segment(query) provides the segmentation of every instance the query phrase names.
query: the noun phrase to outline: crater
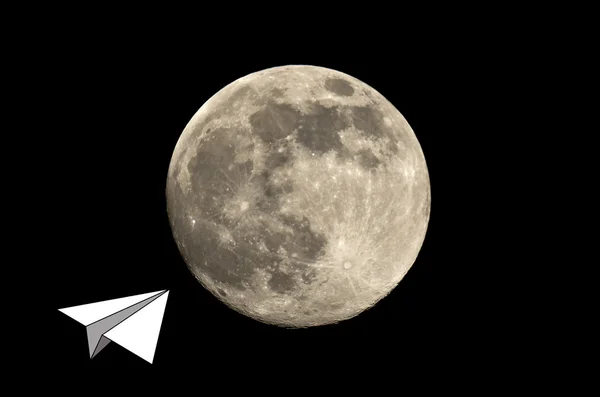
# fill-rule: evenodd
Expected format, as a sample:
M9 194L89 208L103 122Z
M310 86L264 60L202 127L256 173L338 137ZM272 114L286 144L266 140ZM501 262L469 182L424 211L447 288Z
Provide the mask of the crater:
M217 109L216 111L212 111L205 117L203 119L193 126L191 131L189 135L186 140L186 144L189 144L191 142L195 142L198 137L202 135L204 128L208 125L214 120L218 119L222 113Z
M347 81L343 79L339 78L330 78L326 80L324 85L325 89L337 95L342 96L350 96L354 94L354 90L351 84Z

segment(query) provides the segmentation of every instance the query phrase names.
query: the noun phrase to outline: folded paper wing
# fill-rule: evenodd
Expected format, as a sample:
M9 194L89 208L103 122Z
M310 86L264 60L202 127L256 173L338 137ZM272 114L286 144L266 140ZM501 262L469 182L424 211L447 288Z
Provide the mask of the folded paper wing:
M165 290L155 292L71 307L58 310L86 326L90 358L94 357L111 341L115 342L150 363L153 361L169 291Z

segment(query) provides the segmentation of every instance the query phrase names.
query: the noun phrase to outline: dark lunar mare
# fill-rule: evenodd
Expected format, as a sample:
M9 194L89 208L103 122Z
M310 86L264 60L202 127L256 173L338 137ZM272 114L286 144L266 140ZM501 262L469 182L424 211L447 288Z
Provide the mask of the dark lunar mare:
M252 114L249 119L252 130L270 149L265 160L265 170L261 175L251 176L253 165L251 161L241 164L235 163L236 135L248 133L232 129L216 128L207 133L211 139L204 138L196 153L185 166L191 177L191 192L185 193L177 183L171 183L169 209L172 223L183 225L172 230L186 230L185 235L176 236L187 259L195 268L213 280L238 289L250 288L248 281L258 268L271 273L269 285L274 292L286 293L296 288L296 278L306 283L313 281L316 272L309 266L320 258L327 243L327 238L312 231L309 220L285 216L279 213L281 193L292 192L292 183L274 184L271 177L278 168L293 166L294 154L285 138L296 131L298 143L317 155L333 150L341 160L346 161L352 156L341 140L338 132L353 125L371 140L388 136L393 144L397 139L389 127L384 124L382 112L371 106L341 106L326 107L314 102L310 104L310 112L305 115L287 104L279 104L266 99L264 108ZM256 189L256 200L251 208L253 220L250 224L232 221L223 216L224 203L245 185ZM233 93L221 108L207 116L204 121L197 124L188 139L198 137L209 122L231 112L237 102L256 93L245 85ZM353 155L364 169L373 171L381 161L367 148ZM352 95L353 89L345 80L331 79L325 83L326 89L340 96ZM235 245L225 244L219 235L220 227L231 232ZM264 219L280 223L291 229L274 229L264 221L257 220L262 213ZM176 160L172 181L176 181L182 165ZM281 266L285 256L277 252L282 248L286 251L287 266ZM267 247L267 253L257 249L261 243ZM190 216L197 220L191 225Z
M324 85L325 89L340 96L352 96L354 92L351 84L346 80L339 78L330 78L326 80Z
M357 106L339 105L327 107L315 102L309 103L309 114L303 114L288 104L280 104L267 100L264 108L250 115L250 123L252 127L252 132L258 135L262 141L270 145L275 145L294 131L297 131L296 141L310 151L320 155L332 150L336 152L339 159L346 160L350 158L350 153L341 141L339 132L351 126L357 128L366 138L374 140L385 138L389 139L388 149L394 154L398 153L397 143L399 139L391 127L387 126L384 121L385 115L376 106ZM372 152L364 151L358 154L359 164L369 170L375 169L380 162Z
M289 292L297 286L296 279L309 283L316 274L308 265L318 260L327 242L324 236L314 233L307 218L297 219L279 214L279 198L282 193L292 191L291 183L274 184L271 179L272 171L289 164L294 159L288 147L284 152L271 151L266 161L269 166L264 174L251 176L253 162L235 163L235 138L238 131L231 129L217 129L211 132L212 138L203 140L196 153L187 164L187 170L191 176L191 192L185 193L178 184L169 185L171 222L180 223L186 233L176 237L182 243L186 258L195 266L194 271L199 271L213 280L238 289L253 288L247 283L256 270L262 269L270 273L269 287L274 291L281 293ZM254 185L256 193L255 207L247 209L252 212L252 222L246 223L228 219L223 215L224 203L235 194L235 189L242 189ZM223 228L231 232L235 245L224 243L218 233ZM289 255L296 254L283 271L279 264L289 257L278 252L283 248ZM274 229L268 222L277 222L290 229ZM258 247L262 243L267 248L267 252L260 251ZM197 220L192 226L190 218Z
M207 288L233 308L260 321L286 326L312 326L341 321L362 311L389 288L384 280L400 275L388 265L398 256L414 254L429 216L429 183L418 142L403 118L388 101L371 88L348 76L330 71L321 73L309 66L293 66L262 71L229 85L207 102L188 124L173 153L167 183L168 214L175 240L188 266ZM362 167L372 178L360 173L354 181L351 171L334 185L322 183L320 189L334 188L333 194L340 193L332 203L342 229L349 237L338 242L360 246L374 238L375 242L359 252L336 253L325 236L315 232L311 213L292 215L282 210L287 194L302 196L313 188L309 179L314 172L328 172L314 168L326 153L336 161L335 172ZM349 261L358 265L345 274L327 268L331 258L315 267L326 252ZM384 230L405 215L407 224L399 225L398 230ZM358 222L360 229L345 229L352 219ZM256 294L237 295L236 290L255 290ZM373 288L363 289L352 281L369 283ZM306 211L322 211L317 205L307 205ZM389 182L390 195L379 192ZM285 299L273 299L272 294L285 294ZM294 170L289 181L285 176L288 169ZM304 101L297 110L295 104L298 99ZM301 288L303 283L312 284L310 288ZM362 260L375 261L372 266ZM381 220L384 227L374 226ZM348 141L358 134L356 142ZM400 205L393 205L400 196ZM373 189L366 188L374 181Z

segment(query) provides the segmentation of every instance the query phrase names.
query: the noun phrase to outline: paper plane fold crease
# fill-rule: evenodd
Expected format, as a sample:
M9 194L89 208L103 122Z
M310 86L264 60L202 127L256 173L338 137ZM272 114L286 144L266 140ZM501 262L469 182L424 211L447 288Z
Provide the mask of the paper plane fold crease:
M154 292L76 306L60 309L59 311L86 326L90 359L94 357L112 341L118 344L150 363L153 361L169 292L168 290Z

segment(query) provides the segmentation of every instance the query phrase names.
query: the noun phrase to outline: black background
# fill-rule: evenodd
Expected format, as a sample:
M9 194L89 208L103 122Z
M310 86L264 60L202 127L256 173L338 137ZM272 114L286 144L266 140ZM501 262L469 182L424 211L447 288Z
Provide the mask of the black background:
M246 53L243 45L237 46L234 55L213 54L199 44L181 48L160 40L143 42L134 38L107 41L100 37L81 44L71 37L53 49L43 76L47 89L58 91L47 125L55 133L52 142L59 150L52 151L54 176L46 189L55 227L46 233L53 242L45 255L54 259L44 269L51 337L41 356L55 368L138 367L160 370L187 366L210 373L226 365L230 374L249 369L247 364L258 358L275 366L302 366L302 362L341 368L353 361L373 367L389 358L410 363L450 360L485 350L493 343L485 337L480 299L474 297L474 283L483 289L480 272L446 241L450 238L468 239L464 224L454 222L451 228L446 225L453 214L465 219L450 202L476 200L460 193L461 179L466 179L460 160L441 140L450 135L459 140L467 118L474 121L473 110L480 99L473 91L473 71L481 67L481 60L459 51L450 44L396 52L387 47L343 54L309 48L305 51ZM371 309L354 318L335 325L293 331L259 323L229 309L201 286L186 267L174 242L168 222L165 198L166 176L174 146L191 116L218 90L238 78L261 69L287 64L309 64L335 69L351 75L374 87L397 107L415 131L427 160L432 188L431 219L422 250L410 272L393 292ZM88 355L85 327L57 310L61 308L164 289L170 292L153 366L112 342L91 361Z

